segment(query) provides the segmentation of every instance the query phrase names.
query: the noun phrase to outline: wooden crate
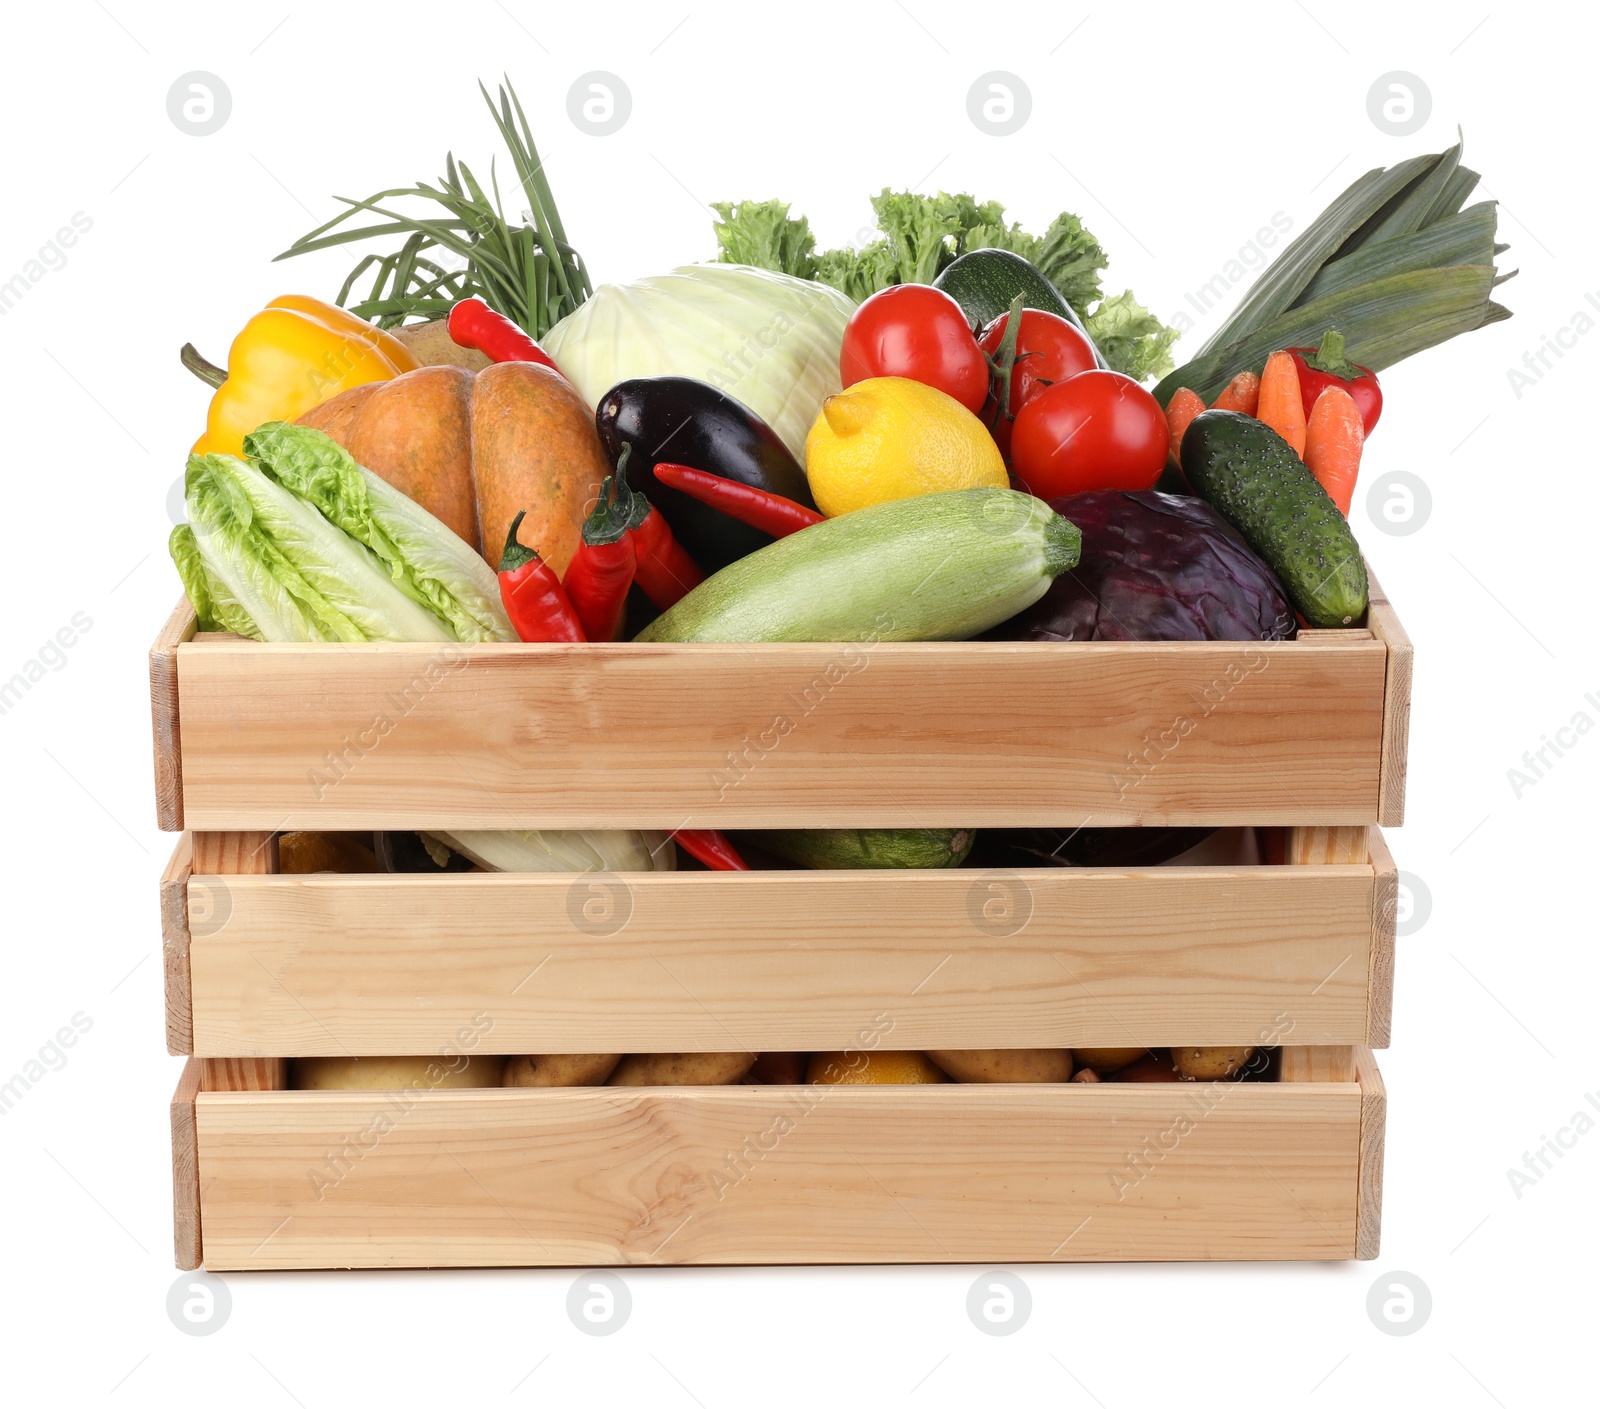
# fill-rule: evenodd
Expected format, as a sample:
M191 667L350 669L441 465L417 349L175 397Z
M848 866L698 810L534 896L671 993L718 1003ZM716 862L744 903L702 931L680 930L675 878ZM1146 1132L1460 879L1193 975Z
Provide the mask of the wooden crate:
M1170 825L1397 825L1402 821L1412 648L1376 583L1367 629L1304 632L1297 641L1272 643L942 643L694 645L287 645L195 634L193 613L180 603L151 652L159 820L166 830L603 827Z
M172 1106L178 1263L217 1271L331 1267L1025 1262L1134 1260L1343 1259L1377 1254L1385 1101L1382 1080L1366 1048L1286 1049L1279 1083L1012 1086L818 1087L435 1091L421 1094L283 1091L283 1062L189 1062Z
M887 1014L895 1046L909 1049L1200 1044L1388 1045L1395 931L1395 868L1377 828L1291 829L1282 865L1070 869L549 875L277 875L268 834L200 833L181 839L163 883L169 1048L206 1057L423 1054L440 1051L475 1014L488 1052L836 1050L849 1046L868 1015Z
M1411 645L1376 585L1368 627L1273 644L737 646L285 646L198 635L182 603L150 654L160 823L185 833L162 881L169 1047L192 1055L172 1106L178 1262L221 1270L282 1267L1107 1260L1372 1257L1377 1247L1384 1094L1369 1048L1387 1044L1394 940L1395 870L1376 828L1402 821ZM1081 825L1286 827L1282 865L899 873L381 876L276 874L274 834L287 829ZM385 1094L284 1090L288 1056L438 1052L476 1013L490 1017L478 1051L840 1050L881 1014L886 1048L1280 1044L1282 1081L1199 1085L812 1087L434 1091L397 1108ZM625 926L578 925L585 899L627 908Z

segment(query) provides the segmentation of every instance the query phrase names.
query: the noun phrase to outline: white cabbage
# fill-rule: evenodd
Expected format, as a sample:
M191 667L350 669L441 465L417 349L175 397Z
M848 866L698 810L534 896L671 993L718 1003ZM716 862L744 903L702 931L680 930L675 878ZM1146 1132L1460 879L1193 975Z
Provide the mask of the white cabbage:
M665 832L628 830L556 831L485 830L481 831L436 831L421 833L424 843L442 843L488 870L518 872L658 871L676 870L676 851Z
M676 375L710 382L746 406L771 427L803 466L806 437L826 397L840 391L839 356L845 326L856 305L847 296L825 284L747 266L717 263L687 266L626 285L604 285L545 335L542 345L592 407L618 382L637 377Z

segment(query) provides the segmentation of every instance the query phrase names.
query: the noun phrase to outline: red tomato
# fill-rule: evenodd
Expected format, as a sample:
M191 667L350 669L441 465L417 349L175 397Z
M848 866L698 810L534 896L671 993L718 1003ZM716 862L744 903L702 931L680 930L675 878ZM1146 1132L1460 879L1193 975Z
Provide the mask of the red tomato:
M1045 499L1099 489L1151 490L1165 465L1169 446L1169 430L1163 411L1152 395L1132 379L1112 370L1088 370L1040 391L1022 406L1013 425L1011 468L1030 493Z
M981 411L988 391L989 367L963 311L953 298L930 285L906 284L887 288L869 297L853 314L845 331L839 360L843 387L871 378L894 376L911 379L942 390L975 414Z
M1097 367L1095 351L1089 339L1066 319L1045 311L1024 308L1021 316L1011 380L1010 411L1013 418L1027 401L1046 387ZM998 355L1009 317L1003 313L983 330L978 344L991 358Z

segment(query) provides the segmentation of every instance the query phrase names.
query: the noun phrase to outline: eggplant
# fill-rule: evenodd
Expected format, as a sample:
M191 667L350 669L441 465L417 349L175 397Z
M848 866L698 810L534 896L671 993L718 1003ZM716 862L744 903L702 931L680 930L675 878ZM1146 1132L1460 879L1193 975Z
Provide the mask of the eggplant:
M631 489L645 496L659 510L678 541L708 575L774 541L772 537L661 483L652 472L657 463L681 464L789 498L810 508L816 508L803 470L773 430L744 405L709 383L686 377L664 376L628 379L611 388L597 406L595 418L603 449L614 468L626 447L631 447L624 474Z

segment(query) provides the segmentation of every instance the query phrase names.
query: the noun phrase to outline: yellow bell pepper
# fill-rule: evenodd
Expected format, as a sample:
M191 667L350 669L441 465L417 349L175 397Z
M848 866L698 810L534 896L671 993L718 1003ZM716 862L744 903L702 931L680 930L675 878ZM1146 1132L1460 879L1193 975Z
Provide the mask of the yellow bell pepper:
M309 296L289 295L275 299L247 322L230 347L226 376L210 402L206 431L193 447L194 453L243 454L243 437L264 422L291 419L352 387L395 377L422 365L402 342L345 310ZM204 370L203 360L195 369L214 383L221 369Z

